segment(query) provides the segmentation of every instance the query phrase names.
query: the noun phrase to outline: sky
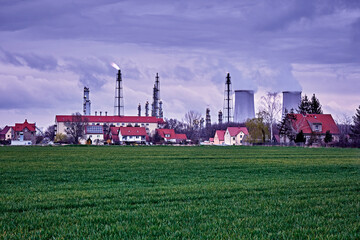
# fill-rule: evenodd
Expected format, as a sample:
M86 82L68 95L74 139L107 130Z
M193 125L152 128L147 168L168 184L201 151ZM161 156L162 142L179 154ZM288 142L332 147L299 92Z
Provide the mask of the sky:
M27 120L45 128L55 122L55 115L82 112L84 86L90 87L91 111L114 113L116 70L111 65L112 61L121 67L123 79L125 115L136 115L139 102L144 107L146 101L152 102L152 90L157 72L160 77L160 96L163 102L164 117L182 119L190 109L205 115L206 108L210 108L213 123L217 120L217 114L223 107L226 72L230 72L233 90L255 90L255 109L260 107L259 100L266 92L301 91L309 96L315 93L321 104L324 112L332 114L335 119L341 119L344 115L353 116L360 103L360 1L322 0L249 0L233 1L194 0L190 1L106 0L64 0L60 1L44 0L0 0L0 127Z

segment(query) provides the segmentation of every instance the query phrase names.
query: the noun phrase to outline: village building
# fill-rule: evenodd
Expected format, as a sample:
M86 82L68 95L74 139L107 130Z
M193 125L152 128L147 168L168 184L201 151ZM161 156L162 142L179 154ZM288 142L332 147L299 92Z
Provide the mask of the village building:
M16 123L14 127L14 136L12 141L11 142L12 145L28 145L35 144L36 142L36 128L35 123L28 123L27 119L26 118L24 123Z
M185 143L187 140L187 138L185 134L176 134L174 129L158 129L156 130L158 134L161 139L162 142L169 143Z
M92 144L96 144L103 143L105 138L104 137L104 129L103 125L86 125L85 128L84 140L87 141L91 142Z
M11 140L13 139L15 135L14 128L10 126L5 126L0 132L0 141L6 141Z
M228 127L225 132L224 139L224 144L227 145L244 145L245 143L245 137L249 135L248 131L246 127Z
M118 133L118 137L120 144L130 144L134 143L141 144L145 144L148 140L148 136L145 127L119 127Z
M156 129L160 127L165 123L163 119L155 117L149 116L82 116L83 121L87 123L87 125L94 125L103 126L108 129L111 127L144 127L146 131L147 135L154 136ZM56 115L55 121L56 125L56 129L57 133L66 134L66 122L71 122L73 117L72 115Z
M339 141L340 132L334 120L330 114L293 114L296 120L292 120L292 128L295 134L301 133L299 132L302 131L306 139L306 144L311 138L315 138L315 143L316 141L320 142L324 140L327 130L332 136L334 141ZM281 143L289 142L289 138L285 136L281 136Z
M226 130L216 130L213 140L214 145L224 145L224 138Z

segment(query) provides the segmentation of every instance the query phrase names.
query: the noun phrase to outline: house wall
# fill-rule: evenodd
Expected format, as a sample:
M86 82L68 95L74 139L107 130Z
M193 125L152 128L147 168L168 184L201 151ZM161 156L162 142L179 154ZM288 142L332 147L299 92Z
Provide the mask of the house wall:
M139 143L144 142L146 141L146 137L144 136L122 136L120 132L119 134L119 138L120 142L135 142Z

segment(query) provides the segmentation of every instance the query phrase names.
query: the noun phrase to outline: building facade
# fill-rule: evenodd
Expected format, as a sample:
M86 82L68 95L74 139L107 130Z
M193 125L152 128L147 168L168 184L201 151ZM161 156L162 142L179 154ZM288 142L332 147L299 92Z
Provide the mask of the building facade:
M245 143L245 137L249 135L248 131L246 127L228 127L226 130L224 137L224 144L227 145L244 145Z

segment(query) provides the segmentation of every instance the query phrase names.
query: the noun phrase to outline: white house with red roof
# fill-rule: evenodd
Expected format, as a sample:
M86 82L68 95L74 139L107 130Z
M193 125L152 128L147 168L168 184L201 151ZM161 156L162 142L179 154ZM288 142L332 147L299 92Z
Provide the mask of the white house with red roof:
M133 143L144 144L147 142L148 138L147 132L145 127L119 127L118 134L119 142L122 144L128 144Z
M160 137L161 137L162 141L172 143L183 143L187 141L187 138L185 134L176 134L174 129L158 129L156 130Z
M109 127L130 127L128 126L135 127L144 127L147 133L147 134L151 136L155 134L155 130L163 124L165 123L163 119L151 116L82 116L83 120L88 122L88 125L97 125L101 126L106 125ZM72 122L72 115L56 115L55 121L57 129L57 133L61 133L66 134L66 129L65 122Z
M227 145L244 145L245 143L245 137L249 135L248 130L246 127L228 127L225 132L224 137L224 144Z
M102 125L86 125L85 128L85 132L84 139L87 141L89 139L91 140L92 144L96 144L103 143L104 141L104 129Z
M308 142L311 136L316 136L320 140L324 139L328 130L333 137L333 141L338 141L339 139L340 132L334 120L330 114L304 114L306 115L298 114L293 114L297 120L292 120L292 127L295 133L297 134L302 130ZM289 141L286 137L282 136L281 139L282 142Z
M224 138L226 130L216 130L215 134L213 139L214 145L224 145Z
M28 123L27 119L26 118L24 123L16 123L14 127L14 137L11 143L13 145L28 145L35 144L36 142L36 128L35 123Z

